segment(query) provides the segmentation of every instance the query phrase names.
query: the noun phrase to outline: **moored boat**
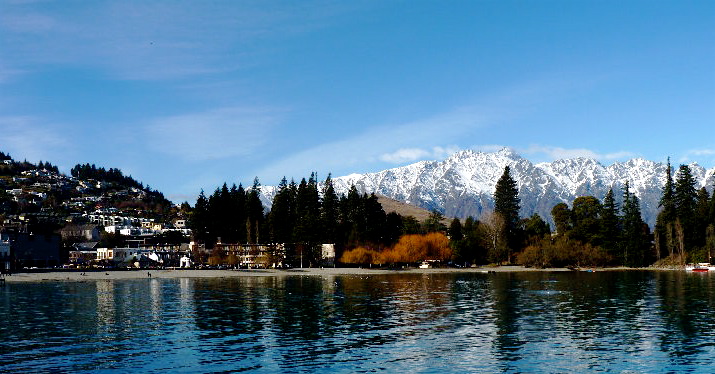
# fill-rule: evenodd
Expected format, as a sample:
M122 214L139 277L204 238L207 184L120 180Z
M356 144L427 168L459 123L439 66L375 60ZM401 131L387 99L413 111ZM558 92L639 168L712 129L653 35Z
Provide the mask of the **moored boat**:
M713 266L709 263L699 263L697 264L690 264L686 265L685 269L686 271L699 272L704 272L715 271L715 266Z

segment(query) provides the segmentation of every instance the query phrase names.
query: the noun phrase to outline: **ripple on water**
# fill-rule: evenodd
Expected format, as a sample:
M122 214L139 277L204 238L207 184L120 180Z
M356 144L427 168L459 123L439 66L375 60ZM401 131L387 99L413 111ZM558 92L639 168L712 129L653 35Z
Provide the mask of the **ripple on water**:
M267 372L344 372L405 371L486 372L679 371L707 372L707 364L715 358L714 294L713 279L674 273L605 272L585 275L576 273L496 274L437 274L427 277L402 274L385 276L320 278L296 277L218 280L156 279L151 282L127 281L9 285L0 290L0 371L5 372L34 372L93 372L97 371L194 372L250 371Z

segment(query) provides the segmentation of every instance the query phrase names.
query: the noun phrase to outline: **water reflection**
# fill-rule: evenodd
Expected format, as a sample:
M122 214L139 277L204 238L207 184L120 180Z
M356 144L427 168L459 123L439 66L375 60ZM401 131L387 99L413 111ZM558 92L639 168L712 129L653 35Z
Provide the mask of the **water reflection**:
M39 372L116 370L215 372L253 370L269 372L322 371L326 372L395 371L504 372L645 371L709 371L707 366L715 357L715 340L712 317L715 307L714 276L676 272L627 272L585 273L401 274L362 276L326 276L247 277L218 279L158 279L64 283L10 284L0 289L0 372L20 372L30 367Z

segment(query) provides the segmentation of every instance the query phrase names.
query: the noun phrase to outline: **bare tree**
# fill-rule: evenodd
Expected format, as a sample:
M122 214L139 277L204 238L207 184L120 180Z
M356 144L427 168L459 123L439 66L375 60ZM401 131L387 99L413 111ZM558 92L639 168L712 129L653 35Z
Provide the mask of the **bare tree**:
M507 252L507 248L505 240L505 234L506 226L505 221L502 215L498 213L490 211L486 211L480 218L481 226L484 231L484 236L487 242L485 246L488 248L489 256L493 261L499 263L510 260Z

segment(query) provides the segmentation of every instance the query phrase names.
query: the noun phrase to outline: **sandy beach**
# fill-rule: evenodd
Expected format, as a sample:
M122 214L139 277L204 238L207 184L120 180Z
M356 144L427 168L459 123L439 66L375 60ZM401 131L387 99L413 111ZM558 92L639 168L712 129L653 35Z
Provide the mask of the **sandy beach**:
M241 277L292 276L317 276L358 275L363 276L393 274L428 274L451 273L473 273L538 271L543 272L567 272L573 270L562 268L549 268L543 269L527 268L520 266L502 266L498 267L466 268L442 268L428 269L412 268L395 270L391 269L347 268L302 268L282 270L271 269L263 270L217 270L173 269L151 270L142 269L134 270L50 271L19 272L4 277L6 283L27 282L58 281L114 280L158 278L218 278ZM595 269L595 271L634 270L629 268L607 268L605 269Z

